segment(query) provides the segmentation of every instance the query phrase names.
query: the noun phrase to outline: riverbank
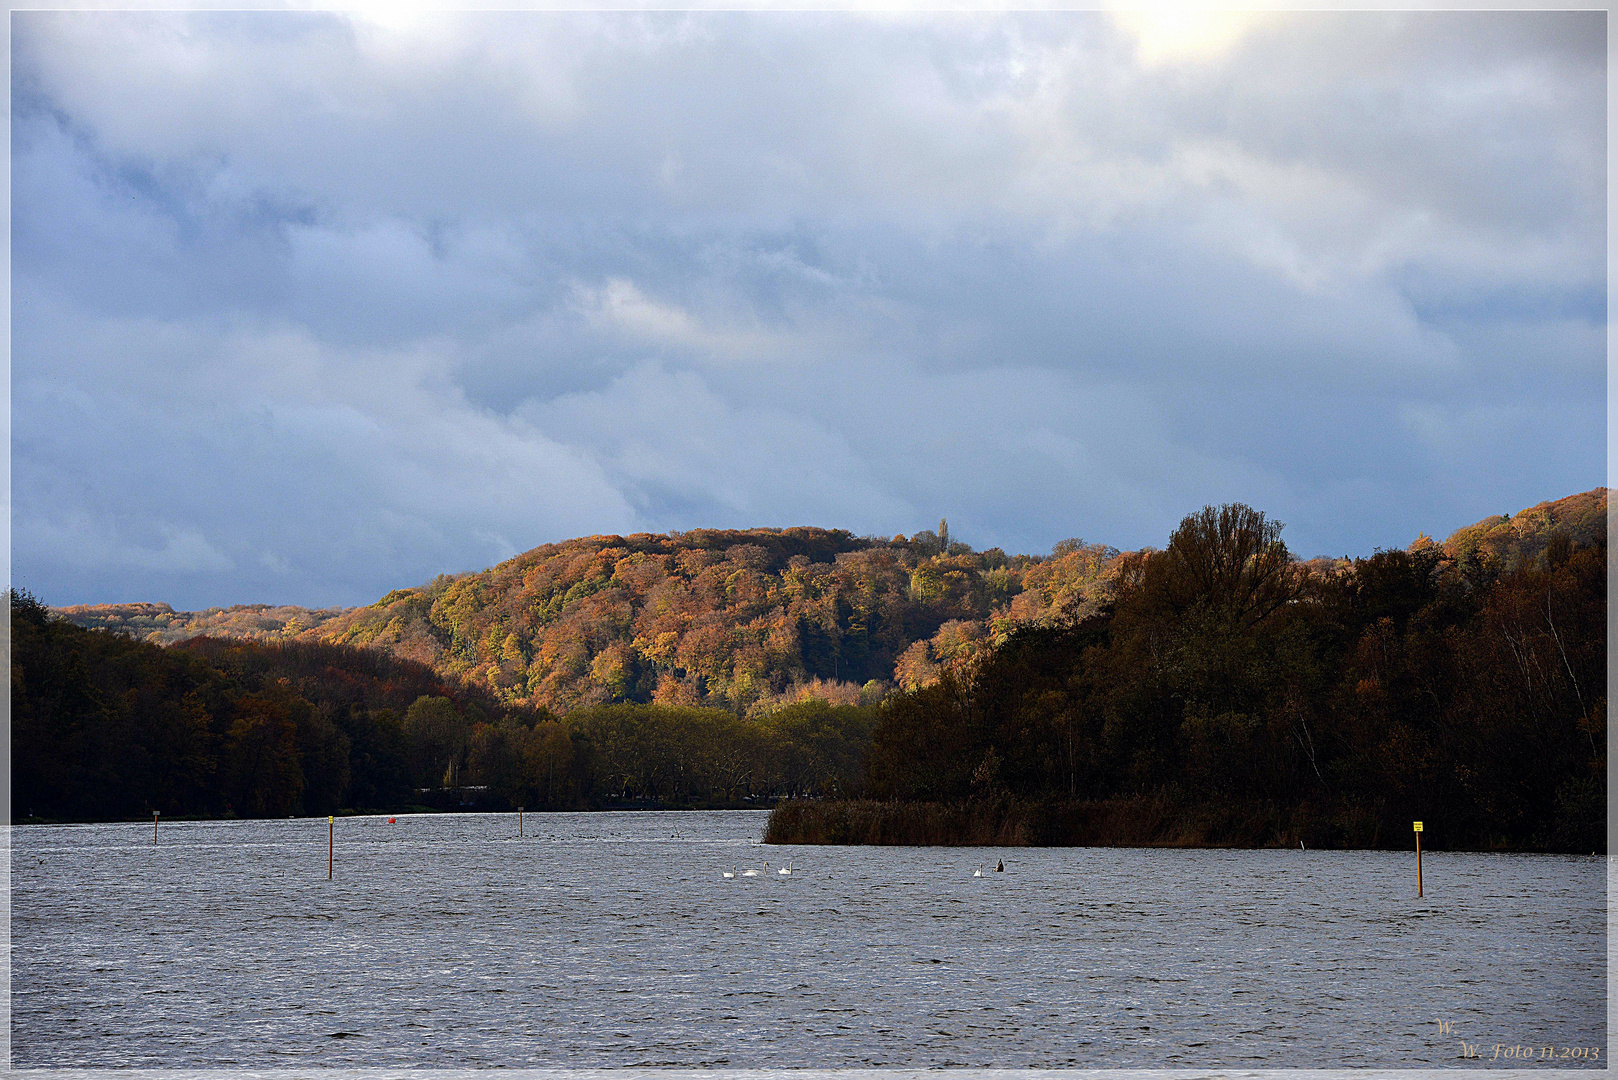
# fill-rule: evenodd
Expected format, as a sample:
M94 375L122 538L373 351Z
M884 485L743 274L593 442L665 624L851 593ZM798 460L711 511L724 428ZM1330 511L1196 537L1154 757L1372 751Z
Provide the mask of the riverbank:
M765 843L930 846L1296 847L1308 841L1293 813L1267 807L1191 811L1165 797L1153 795L1110 800L1024 802L1009 800L964 803L852 801L793 801L780 803L770 815L765 835Z
M1392 828L1373 807L1284 807L1268 803L1214 806L1183 803L1164 793L1113 799L1027 802L1007 799L961 803L785 800L770 813L763 842L788 845L1257 848L1388 849L1414 845L1408 826ZM1425 849L1562 851L1565 847L1459 842L1445 838L1441 821L1429 821L1422 837Z
M595 803L557 807L525 807L527 814L563 814L620 813L650 811L677 813L720 811L765 811L777 805L777 800L685 802L605 799ZM331 816L338 818L445 814L516 815L520 808L490 799L476 801L429 795L426 802L383 807L345 808L334 810ZM12 826L41 826L107 824L151 824L151 816L53 818L29 815L12 820ZM281 817L227 814L218 815L198 814L162 815L160 821L165 824L189 822L276 821ZM287 819L324 819L324 814L286 815Z

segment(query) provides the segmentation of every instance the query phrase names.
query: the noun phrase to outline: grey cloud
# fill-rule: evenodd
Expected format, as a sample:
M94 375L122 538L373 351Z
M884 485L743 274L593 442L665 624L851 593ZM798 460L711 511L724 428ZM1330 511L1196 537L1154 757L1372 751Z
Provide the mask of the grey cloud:
M816 523L884 534L929 526L943 513L966 540L1031 551L1074 533L1127 546L1161 542L1180 515L1208 501L1247 500L1284 519L1299 551L1362 552L1601 483L1604 370L1604 56L1589 46L1587 13L1269 15L1208 56L1148 63L1127 25L1100 13L913 15L750 13L426 15L397 29L328 14L18 13L12 68L16 573L51 599L350 602L568 535L647 528Z
M435 356L355 355L321 345L294 331L247 327L224 333L108 322L36 294L18 350L57 359L20 379L15 394L15 559L27 573L45 581L143 580L128 569L199 572L173 602L196 603L231 581L250 599L283 598L290 602L364 602L399 584L446 571L475 569L552 537L631 527L633 512L586 458L523 423L475 409L441 376L448 364ZM80 389L87 372L113 375L90 393ZM102 545L107 550L98 567L90 556ZM60 541L68 533L84 538L75 546Z

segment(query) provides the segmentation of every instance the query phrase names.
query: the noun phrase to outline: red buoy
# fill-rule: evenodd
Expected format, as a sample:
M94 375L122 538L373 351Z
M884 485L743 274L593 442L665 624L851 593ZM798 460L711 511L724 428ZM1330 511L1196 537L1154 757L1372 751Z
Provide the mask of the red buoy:
M396 824L396 819L391 816L388 820L388 824Z

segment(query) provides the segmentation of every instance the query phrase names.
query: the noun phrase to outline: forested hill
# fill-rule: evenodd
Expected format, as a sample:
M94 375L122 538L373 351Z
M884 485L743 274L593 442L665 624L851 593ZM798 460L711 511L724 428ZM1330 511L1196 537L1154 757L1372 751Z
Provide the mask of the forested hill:
M312 609L291 605L248 604L193 612L177 612L167 603L134 602L128 603L71 606L52 609L54 614L84 628L107 630L153 644L166 646L201 636L230 638L271 643L299 638L335 616L353 609L343 608Z
M1473 557L1497 560L1501 571L1510 573L1542 554L1553 536L1563 534L1575 545L1590 546L1606 538L1608 489L1598 488L1591 491L1540 504L1515 514L1492 517L1456 531L1439 546L1444 557L1458 559ZM1433 542L1423 536L1410 546L1414 552Z
M247 607L177 614L165 605L114 605L60 610L77 625L112 629L163 644L199 633L273 640L305 639L383 649L484 687L502 702L543 706L559 712L612 701L714 706L757 715L806 696L847 704L929 684L945 669L962 668L1017 625L1068 622L1108 603L1121 554L1105 545L1066 540L1047 556L1008 555L997 549L979 552L951 539L943 522L938 530L880 540L819 528L694 531L669 535L597 536L544 545L480 573L441 577L421 587L396 590L370 606L349 610ZM1541 552L1554 532L1586 545L1605 538L1606 489L1601 488L1461 528L1438 547L1443 560L1487 560L1508 571ZM1411 549L1436 545L1423 535Z
M1083 612L1101 601L1117 550L1072 539L1044 558L976 551L950 540L944 523L939 530L884 541L816 527L590 537L538 548L481 573L440 578L427 586L390 593L374 606L350 611L323 624L317 634L329 642L384 648L490 687L509 701L530 701L560 711L612 701L715 706L757 714L809 695L844 705L932 680L942 665L964 663L1006 625Z
M1365 559L1295 562L1276 523L1238 503L1188 515L1162 550L1128 554L1071 540L1043 558L974 552L940 532L881 541L818 528L590 538L539 548L492 569L398 592L293 632L295 613L212 613L217 622L280 640L191 639L170 648L53 619L27 594L12 596L13 813L74 820L189 814L270 816L426 805L570 808L640 805L738 805L811 794L772 817L772 839L923 843L1179 843L1383 846L1412 820L1428 821L1437 845L1594 851L1603 845L1605 792L1606 491L1591 492ZM184 615L153 608L125 609L166 634Z

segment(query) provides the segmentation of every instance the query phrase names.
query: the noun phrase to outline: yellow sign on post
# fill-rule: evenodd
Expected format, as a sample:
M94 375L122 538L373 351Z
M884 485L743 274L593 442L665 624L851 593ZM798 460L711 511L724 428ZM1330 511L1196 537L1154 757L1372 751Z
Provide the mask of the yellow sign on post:
M1421 859L1420 836L1423 830L1423 823L1420 821L1414 821L1414 826L1418 876L1418 897L1423 896L1422 883Z

